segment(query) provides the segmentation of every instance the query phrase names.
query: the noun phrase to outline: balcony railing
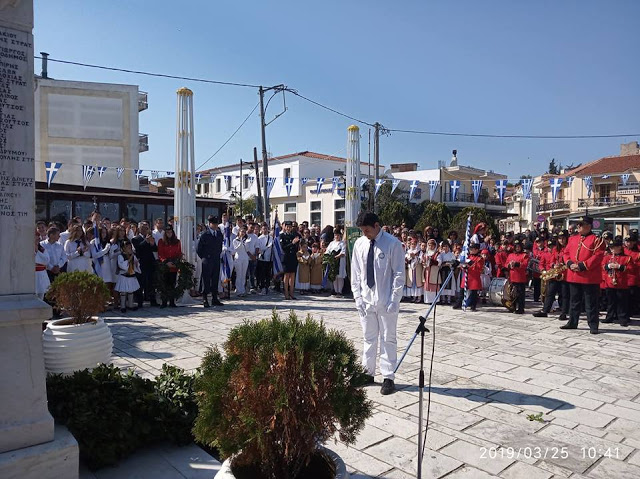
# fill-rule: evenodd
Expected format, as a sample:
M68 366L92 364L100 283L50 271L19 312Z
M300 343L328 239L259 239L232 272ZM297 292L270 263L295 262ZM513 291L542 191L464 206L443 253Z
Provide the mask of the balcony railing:
M148 107L148 94L147 92L139 91L138 94L138 111L140 112L147 109Z
M148 134L139 134L139 151L140 153L145 152L149 150L148 138Z
M590 199L592 198L585 199L583 198L578 200L578 208L597 207L606 207L622 205L629 203L629 199L625 197L602 197Z
M551 203L541 204L537 206L537 212L545 212L557 210L565 210L570 209L570 206L568 202L557 202L555 203Z
M444 201L448 203L459 202L464 202L473 203L475 202L473 193L458 193L455 200L453 202L451 193L446 193ZM478 203L501 206L499 199L495 198L490 198L486 195L481 194L478 198Z

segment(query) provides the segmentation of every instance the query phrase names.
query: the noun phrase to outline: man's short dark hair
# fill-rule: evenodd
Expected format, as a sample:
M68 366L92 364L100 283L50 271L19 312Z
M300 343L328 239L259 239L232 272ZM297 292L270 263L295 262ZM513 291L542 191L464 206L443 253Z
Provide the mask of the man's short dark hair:
M56 227L50 227L47 231L47 236L49 237L55 234L60 232L60 230Z
M363 227L367 226L374 227L376 223L380 223L379 217L375 213L369 212L361 212L358 218L356 223L358 227Z

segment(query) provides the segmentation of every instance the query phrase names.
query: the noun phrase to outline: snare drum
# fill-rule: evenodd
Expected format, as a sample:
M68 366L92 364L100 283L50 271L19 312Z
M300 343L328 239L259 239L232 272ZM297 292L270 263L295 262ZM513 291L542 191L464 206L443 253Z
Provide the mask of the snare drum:
M489 300L492 305L497 306L502 306L502 299L506 297L506 289L508 282L507 278L494 277L496 278L492 278L489 288Z

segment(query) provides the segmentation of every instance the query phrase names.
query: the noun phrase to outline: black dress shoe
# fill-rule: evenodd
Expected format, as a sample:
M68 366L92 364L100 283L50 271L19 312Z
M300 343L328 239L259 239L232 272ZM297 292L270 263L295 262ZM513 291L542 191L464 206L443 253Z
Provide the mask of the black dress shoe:
M364 384L366 385L375 383L375 379L373 375L365 374L365 380Z
M599 334L599 331L596 329L592 329L591 331L590 329L590 334Z
M562 321L566 321L567 319L566 315L565 313L561 313L559 317L558 316L558 320Z
M383 395L387 395L391 394L395 392L395 388L394 381L390 379L383 379L383 384L381 388L381 394Z
M170 304L169 302L170 307L177 307L177 306L174 300L170 300Z
M625 321L627 322L622 322L621 321L620 326L624 327L628 327L629 325L629 321Z
M224 304L218 300L213 300L212 303L213 306L224 306Z
M613 319L606 318L602 320L599 321L602 323L612 323L613 321Z
M560 327L560 329L564 329L566 330L573 329L577 329L577 326L574 326L568 323Z
M204 299L203 302L203 307L207 308L211 306L210 305L207 299Z
M163 301L160 307L161 308L163 309L167 307L167 302L165 301Z
M548 317L548 314L542 311L531 314L534 317Z
M157 307L160 305L155 301L151 302L150 301L150 306L153 307Z
M513 313L518 314L524 314L524 311L522 310L517 310Z

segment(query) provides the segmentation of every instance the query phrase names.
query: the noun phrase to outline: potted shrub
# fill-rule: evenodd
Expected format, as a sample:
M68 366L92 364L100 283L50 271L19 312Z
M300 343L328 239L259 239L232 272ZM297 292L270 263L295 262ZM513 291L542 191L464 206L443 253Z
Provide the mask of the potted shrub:
M317 474L311 477L348 478L344 464L337 455L321 446L337 433L341 441L351 445L373 410L363 388L365 375L354 347L341 332L327 329L309 317L301 322L292 311L284 321L274 312L271 319L242 325L231 330L224 346L224 357L218 349L210 349L203 359L201 375L196 382L199 413L194 426L194 435L198 441L211 447L217 447L226 460L217 478L290 479L309 477L310 470Z
M111 332L105 322L95 316L104 310L110 297L109 290L100 277L88 272L77 271L70 273L62 273L55 279L46 295L71 317L53 321L49 323L43 334L43 348L46 371L50 373L69 373L87 368L94 368L98 363L110 363L113 344Z

